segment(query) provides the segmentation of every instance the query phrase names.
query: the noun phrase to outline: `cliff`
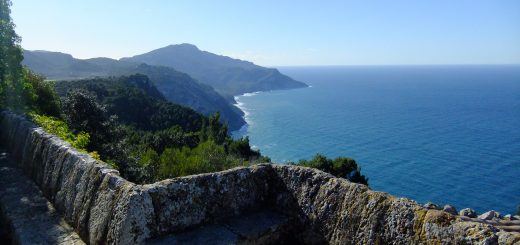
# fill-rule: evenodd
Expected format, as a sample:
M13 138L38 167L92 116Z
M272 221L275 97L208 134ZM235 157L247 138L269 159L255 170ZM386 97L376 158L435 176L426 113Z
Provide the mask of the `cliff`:
M8 112L2 112L0 120L0 141L27 176L33 180L47 199L86 243L94 244L109 243L119 244L164 243L175 241L192 242L205 236L222 238L231 243L247 242L265 244L287 241L302 243L361 244L470 244L474 243L497 244L512 244L520 242L520 233L508 232L496 226L433 209L427 209L408 199L394 197L385 193L373 191L362 185L355 184L314 169L295 166L263 164L220 172L170 179L147 185L137 185L120 177L117 171L83 153L77 151L56 137L48 134L22 117ZM270 228L256 232L254 236L247 236L253 231L241 231L239 223L248 221Z

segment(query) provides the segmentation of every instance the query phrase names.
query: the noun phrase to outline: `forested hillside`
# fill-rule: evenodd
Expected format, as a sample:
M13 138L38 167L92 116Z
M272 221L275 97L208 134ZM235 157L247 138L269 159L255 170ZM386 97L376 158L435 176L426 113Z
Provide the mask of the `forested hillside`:
M105 105L108 113L112 115L116 115L119 122L140 130L152 130L152 131L164 129L177 125L182 127L185 131L195 131L200 129L203 121L203 116L199 113L189 108L168 102L146 76L142 75L133 75L126 77L100 78L69 81L58 81L55 86L57 92L59 96L65 99L69 92L80 89L90 92L94 95L98 103Z
M243 113L239 109L232 105L235 102L225 98L216 92L212 87L198 82L185 73L179 72L172 68L147 65L142 63L124 62L107 58L96 58L83 60L74 58L70 55L56 52L40 51L32 51L24 50L23 54L24 58L22 63L38 74L43 75L48 79L55 80L73 80L89 78L128 75L139 73L148 76L165 98L171 102L189 107L205 115L211 115L219 111L223 122L228 124L232 131L239 128L246 123L242 117Z
M137 182L151 182L162 179L196 173L216 171L260 161L269 161L250 148L248 139L233 140L229 137L227 127L219 122L219 114L210 117L206 117L192 109L168 102L159 91L146 76L138 74L129 76L56 82L55 87L63 102L63 113L68 126L76 133L86 133L92 140L84 147L87 151L95 153L118 169L125 177ZM50 123L53 119L41 118L42 123Z

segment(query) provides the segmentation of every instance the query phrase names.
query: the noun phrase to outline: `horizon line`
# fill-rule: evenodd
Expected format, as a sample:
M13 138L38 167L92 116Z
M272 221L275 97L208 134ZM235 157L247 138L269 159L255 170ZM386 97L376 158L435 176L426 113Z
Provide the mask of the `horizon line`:
M218 54L214 53L212 54L224 56L231 58L254 63L255 65L262 66L268 68L298 67L354 67L383 66L446 66L520 66L520 63L437 63L409 64L405 64L401 63L397 64L315 64L293 65L262 65L252 61L234 57L223 54ZM81 58L73 55L73 54L62 51L55 51L40 49L26 49L22 47L20 49L34 52L39 52L37 51L48 52L60 53L62 54L71 55L74 59L85 60L101 58L106 58L116 60L120 60L124 58L133 57L131 56L127 56L118 58L114 58L105 56L96 56L88 58ZM180 44L172 44L167 46L176 45L182 45ZM190 44L188 43L181 43L184 44ZM205 52L213 53L209 51Z

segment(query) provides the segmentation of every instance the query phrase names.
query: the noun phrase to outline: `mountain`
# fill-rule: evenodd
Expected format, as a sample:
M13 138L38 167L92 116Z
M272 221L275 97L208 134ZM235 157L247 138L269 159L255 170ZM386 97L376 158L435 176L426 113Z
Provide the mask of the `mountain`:
M307 87L304 83L296 81L289 77L280 73L277 69L261 67L250 62L211 53L206 51L202 51L195 46L190 44L180 44L178 45L172 45L143 54L121 59L123 61L140 62L152 65L168 66L187 74L203 83L210 85L223 95L235 95L250 92Z
M24 50L24 59L22 63L35 72L53 80L72 80L99 77L130 75L138 73L148 76L154 84L163 94L166 99L174 103L189 107L205 115L213 114L220 111L222 121L228 124L230 129L234 130L238 129L245 124L242 112L231 104L235 102L229 98L225 98L214 90L212 87L197 81L188 75L178 71L170 67L164 67L148 65L141 62L120 61L108 58L77 59L68 54L45 51L32 51Z

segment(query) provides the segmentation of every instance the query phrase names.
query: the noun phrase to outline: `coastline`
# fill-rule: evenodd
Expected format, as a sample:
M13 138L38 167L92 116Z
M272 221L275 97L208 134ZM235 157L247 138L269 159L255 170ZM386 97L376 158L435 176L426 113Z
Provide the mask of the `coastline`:
M244 137L247 133L248 128L252 123L249 117L250 115L250 111L245 107L243 102L239 99L242 97L249 97L254 96L264 91L255 91L257 92L242 93L244 94L233 96L233 97L236 103L232 104L244 113L242 117L246 123L241 127L237 130L235 130L231 132L231 136L236 139Z
M279 90L291 90L296 89L311 88L314 86L304 83L306 85L303 87L292 88L286 89L277 89L273 90L257 91L244 93L239 95L234 95L232 99L236 102L232 105L236 107L241 111L242 111L243 115L242 117L246 123L238 129L231 132L230 133L233 138L237 139L242 137L246 135L247 133L248 127L253 124L252 123L249 117L251 114L250 110L244 106L244 103L240 101L240 98L245 97L251 97L260 94L260 93L271 92Z

